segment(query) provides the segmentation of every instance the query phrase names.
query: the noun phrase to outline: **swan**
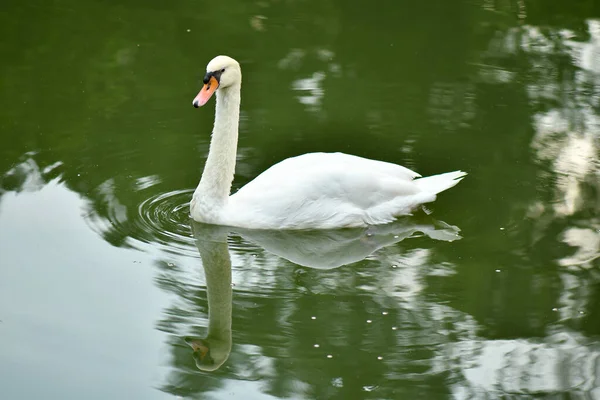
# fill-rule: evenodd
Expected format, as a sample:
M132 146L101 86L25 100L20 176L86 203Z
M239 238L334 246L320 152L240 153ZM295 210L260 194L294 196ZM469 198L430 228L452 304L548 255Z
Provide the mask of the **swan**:
M196 221L210 224L255 229L289 230L363 227L390 223L402 215L408 215L418 206L435 200L437 194L456 185L467 174L461 170L422 178L418 173L399 165L341 153L309 153L286 159L272 166L234 194L230 195L235 169L237 148L242 76L239 63L231 57L219 55L208 63L203 81L204 85L193 101L193 106L197 108L206 104L212 95L216 93L216 111L209 152L200 181L190 201L190 215Z

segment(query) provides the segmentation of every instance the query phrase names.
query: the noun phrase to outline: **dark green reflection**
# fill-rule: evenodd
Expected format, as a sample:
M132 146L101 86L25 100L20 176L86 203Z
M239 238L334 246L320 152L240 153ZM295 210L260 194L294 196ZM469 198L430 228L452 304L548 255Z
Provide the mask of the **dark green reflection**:
M157 285L183 302L156 316L157 328L166 333L169 373L156 372L155 387L181 396L243 398L249 388L281 398L301 393L308 398L492 398L505 396L590 397L597 391L600 297L598 265L599 199L599 2L497 1L277 1L181 2L60 0L52 2L7 0L0 11L0 226L15 236L27 221L6 227L5 199L26 191L41 196L49 181L65 186L87 201L80 214L99 239L120 248L158 254ZM185 205L201 174L212 123L211 113L195 113L190 103L209 59L220 53L233 55L244 67L239 159L234 190L280 159L311 151L340 151L402 164L424 175L461 169L470 177L431 206L433 217L461 227L462 240L451 243L415 238L382 248L356 265L328 270L311 269L292 264L235 235L228 241L232 256L232 353L216 372L200 372L183 337L207 338L201 319L208 314L207 284L199 271L185 272L186 263L199 264ZM0 260L3 283L28 286L10 279L17 267ZM52 357L44 369L61 372L61 357ZM59 310L30 318L56 320ZM22 252L34 249L29 237L22 237ZM117 363L121 355L107 345L106 351ZM45 357L35 357L39 366L54 354L49 348ZM99 333L89 333L85 340L93 343ZM69 387L55 397L69 398ZM27 315L17 303L10 308ZM57 260L47 259L46 272ZM77 241L60 248L80 247ZM130 326L113 327L130 333Z
M402 368L393 351L393 337L411 337L414 324L399 322L398 313L413 313L385 300L391 293L371 293L367 286L370 279L365 273L390 277L409 260L422 262L418 249L408 243L405 255L398 245L405 240L428 242L435 240L452 242L460 238L457 228L425 216L402 219L393 224L365 229L351 229L324 231L255 231L193 223L193 230L206 280L206 287L195 300L193 286L178 278L175 270L166 268L160 282L161 287L180 296L179 307L170 309L160 328L175 334L185 331L197 332L195 313L203 315L208 305L208 325L206 334L196 334L183 338L192 347L195 366L202 371L217 371L223 379L265 379L278 396L288 396L297 391L293 385L302 383L294 375L293 365L307 365L296 371L320 377L314 388L307 387L297 393L311 396L326 389L321 385L329 380L350 380L356 366L356 360L347 365L342 360L351 360L357 357L376 369L368 375L359 379L340 393L349 393L376 382L382 393L393 393L394 384L386 383L385 376ZM213 374L194 380L195 373L189 370L189 356L182 353L180 340L171 343L176 370L163 390L176 394L214 390L217 383ZM237 259L244 259L243 265L234 265L235 270L250 268L241 274L250 280L236 283L232 314L232 266L230 252ZM329 270L331 275L322 282L312 282L312 271ZM276 285L260 285L263 275L270 276ZM365 308L364 302L371 294L381 298ZM318 292L326 298L314 305L311 297ZM245 243L260 243L241 249L236 243L241 237ZM349 279L356 284L355 293L347 292ZM336 276L342 277L339 285L326 283ZM311 365L318 366L318 376L306 369ZM328 365L342 368L340 377ZM379 300L389 304L376 311ZM337 272L336 268L350 264L347 270ZM233 324L233 351L230 361L226 362L232 350L232 320ZM307 303L298 308L293 304L297 301ZM231 234L231 250L226 239ZM358 348L343 343L358 343ZM279 365L274 371L271 361ZM372 261L362 261L372 255ZM294 288L304 288L298 294ZM387 263L396 260L393 266ZM367 322L370 314L373 321ZM373 329L367 329L374 322Z

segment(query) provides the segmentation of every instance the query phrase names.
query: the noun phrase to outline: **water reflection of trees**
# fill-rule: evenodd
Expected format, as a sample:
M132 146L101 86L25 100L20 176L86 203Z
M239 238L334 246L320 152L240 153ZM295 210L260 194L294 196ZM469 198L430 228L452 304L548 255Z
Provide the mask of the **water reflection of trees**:
M229 251L234 261L234 276L233 317L233 351L228 361L215 373L199 375L190 362L190 349L186 351L181 336L203 337L205 328L198 326L198 317L206 315L204 291L180 275L188 273L166 263L159 284L166 290L178 294L178 301L159 324L160 328L173 334L171 344L174 369L162 390L177 394L204 393L222 390L228 379L260 381L266 385L263 391L277 397L304 396L312 398L350 397L375 390L378 396L394 397L406 379L433 383L432 393L442 390L443 381L431 378L427 372L436 345L451 333L446 327L465 317L424 299L425 277L453 274L452 264L434 260L433 253L427 246L431 239L453 240L457 238L455 228L443 225L435 227L410 218L384 230L367 232L363 230L305 234L301 233L288 238L288 246L281 246L290 254L310 260L314 246L334 237L345 238L349 249L371 241L375 250L381 243L393 246L376 251L367 262L357 263L347 268L320 270L301 267L249 243L256 240L278 244L281 240L279 233L241 232L244 240L234 237L229 242L231 250L222 246L229 230L195 225L198 244L207 278L210 308L209 332L215 316L210 313L225 308L215 304L215 283L215 271L229 268ZM332 251L322 263L331 268L339 255ZM407 239L400 246L396 244L416 232L423 232L430 237ZM339 248L338 243L331 242L333 248Z
M526 90L532 112L532 124L534 131L530 147L540 167L538 175L538 186L545 199L530 201L527 214L535 226L533 234L540 239L548 235L574 249L574 253L556 258L560 277L565 289L572 294L560 296L561 319L578 319L587 302L578 294L579 288L594 286L598 281L596 266L600 248L598 211L599 207L600 175L599 147L600 141L600 78L598 74L600 70L600 20L588 19L585 27L540 27L528 25L508 29L505 35L496 39L495 54L497 64L504 65L503 60L518 57L522 62L513 79L527 79Z
M235 9L216 4L201 11L186 9L178 21L166 21L154 10L109 9L128 21L153 21L168 34L139 33L137 26L113 19L85 26L83 38L49 37L45 48L24 47L1 68L9 84L0 96L9 118L11 149L2 148L0 198L5 191L35 190L54 178L88 199L92 225L116 247L156 239L136 225L139 204L152 195L195 185L205 153L188 151L190 142L205 152L210 118L188 120L189 93L198 80L180 71L199 71L203 62L224 42L244 63L249 79L245 80L241 142L252 136L252 146L242 150L237 187L280 158L311 150L339 150L400 161L426 174L457 166L473 171L456 196L450 194L434 207L441 213L450 209L467 237L450 248L439 247L435 253L420 244L382 253L357 268L321 272L294 266L237 244L233 319L235 347L230 362L214 374L200 374L181 335L203 335L197 319L207 314L205 282L176 263L164 262L156 283L178 296L157 327L170 333L174 370L163 390L181 395L212 390L232 379L268 381L265 391L281 398L299 392L322 399L372 390L375 397L444 397L449 390L457 398L491 392L532 393L592 391L588 377L599 374L590 361L599 353L593 340L600 332L598 139L599 67L598 21L588 17L600 15L597 2L585 1L563 5L539 1L483 1L481 7L438 0L402 6L382 1L374 14L350 2L280 2L246 3ZM185 30L196 32L202 18L226 21L228 35L207 36L201 51ZM549 372L535 377L524 372L542 367L535 357L558 369L571 371L575 364L566 359L581 360L581 372L561 383ZM49 18L42 7L27 15L47 32L58 32L66 17ZM29 119L30 108L10 108L11 102L51 98L35 121ZM42 75L48 81L35 93L22 89ZM253 31L248 16L262 16L259 30ZM144 47L148 44L161 49L161 61ZM111 32L112 38L92 34L94 30ZM320 311L313 325L308 325L314 309ZM325 338L318 349L313 347L316 338ZM172 35L178 35L178 46L172 46ZM325 348L335 357L327 360Z
M526 259L529 265L521 267L520 277L530 276L526 285L533 291L531 300L542 299L543 308L528 306L528 312L538 310L525 318L523 326L530 326L542 340L506 340L514 335L514 327L504 321L504 329L488 323L488 336L499 338L493 341L469 340L447 349L463 360L457 362L461 379L453 389L457 396L478 396L496 390L508 393L543 393L564 392L585 394L597 391L598 368L596 361L599 350L596 340L600 331L596 320L599 279L597 259L600 253L598 177L600 173L599 148L600 139L598 101L600 59L596 56L600 49L598 20L589 19L583 24L577 18L566 23L535 26L525 23L518 26L497 26L487 51L476 61L481 68L479 78L484 84L504 87L514 85L523 87L531 113L529 121L533 131L527 147L532 153L537 166L535 183L538 194L512 211L519 211L512 219L524 218L519 233L513 232L511 250L520 256L511 262L521 263ZM510 306L509 290L504 289L504 296L497 300L494 317L498 319L498 311ZM525 22L537 18L527 18L527 11L534 2L523 2L520 12ZM512 7L495 6L493 12L515 11ZM543 295L553 292L557 296L549 302L543 300ZM553 244L564 242L563 247L548 251ZM550 317L548 311L550 306L556 317Z

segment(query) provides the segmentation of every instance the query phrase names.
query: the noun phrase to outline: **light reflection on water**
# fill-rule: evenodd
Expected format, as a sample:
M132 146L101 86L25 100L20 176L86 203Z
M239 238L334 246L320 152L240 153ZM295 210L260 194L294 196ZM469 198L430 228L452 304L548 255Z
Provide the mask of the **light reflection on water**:
M324 3L316 23L311 7L296 7L295 24L306 20L316 36L304 44L288 38L270 51L237 49L247 64L236 187L291 152L340 149L400 162L423 173L455 164L470 171L470 177L432 206L435 214L405 219L387 232L351 231L293 237L282 234L203 230L189 222L188 203L207 149L211 112L196 118L192 129L179 105L195 83L166 79L197 67L201 57L177 59L178 46L162 43L168 63L161 64L147 51L147 40L133 40L126 24L124 38L98 39L102 49L81 70L81 88L68 80L45 94L68 87L74 103L86 104L97 114L60 101L45 104L53 118L17 111L16 102L40 97L25 90L34 75L63 68L36 51L23 58L37 62L9 70L6 109L17 115L1 126L10 128L0 161L10 160L0 176L0 232L2 236L0 289L5 296L0 316L0 329L10 334L2 353L22 362L22 368L0 367L33 379L43 388L52 386L31 366L58 374L64 366L72 374L56 398L63 398L71 382L81 380L82 353L95 356L98 376L111 376L113 363L153 377L135 378L135 385L185 397L246 398L483 398L517 396L600 398L599 336L600 150L600 20L593 18L536 22L530 1L480 3L484 15L444 30L425 34L409 24L360 26L360 35L351 36L358 22L371 18L364 11L356 14L344 4ZM257 35L251 41L273 45L272 37L282 35L277 3L263 2L244 21ZM422 15L404 12L430 32L453 18L430 11ZM197 51L197 41L185 42L197 29L186 18L172 34L185 49ZM167 299L152 309L153 288ZM148 285L135 286L141 270L150 275ZM72 339L83 351L61 354ZM36 129L21 142L16 133L26 133L29 121ZM118 369L120 376L97 384L107 387L127 374ZM60 198L77 212L62 213ZM0 393L14 379L0 377ZM27 84L19 86L18 71L24 71ZM456 43L471 43L462 56ZM83 91L97 94L82 100L76 96ZM143 315L145 325L129 320ZM118 10L127 21L127 7ZM77 310L72 319L63 310Z
M342 242L350 248L369 241L375 249L378 244L395 245L418 230L442 240L457 240L456 228L445 226L441 228L407 219L381 232L354 230L289 234L284 237L278 232L257 232L245 231L241 235L278 250L278 257L252 244L243 252L238 241L227 240L231 229L194 223L196 242L202 261L206 281L209 322L204 334L197 328L193 310L198 308L190 298L186 306L179 301L180 311L168 313L177 319L167 318L160 323L161 328L180 336L184 332L186 342L191 345L190 356L175 356L182 365L169 379L168 390L185 380L182 367L192 358L200 370L209 371L220 367L227 376L235 379L269 381L280 376L274 364L288 358L295 363L328 364L331 369L348 358L347 342L359 340L363 349L360 356L367 364L385 363L391 369L403 369L429 362L419 356L416 360L408 354L396 354L395 345L411 347L436 345L441 338L429 321L418 314L424 311L419 299L424 288L423 269L432 254L423 248L400 253L396 250L373 254L365 265L354 264L354 268L335 268L348 259L340 259L340 251L324 251L329 245L338 250ZM248 342L244 329L261 330L260 324L253 322L245 323L248 317L260 318L261 310L275 301L280 311L269 315L277 318L277 328L266 335L271 345L257 347ZM298 309L294 304L300 297L321 295L331 299L335 306L325 305L312 309ZM362 314L362 322L348 317L356 311L355 299L363 296L367 299L376 293L376 299ZM319 260L327 269L317 275L281 257L294 258L299 264L310 265L319 254L329 260ZM177 286L182 293L193 292L194 288L183 289L184 282L176 277L165 275L162 282L166 288ZM293 382L295 394L308 396L311 392L311 380ZM447 275L451 267L447 264L431 266L426 269L437 276ZM379 378L364 387L372 388L389 386ZM238 327L231 338L232 320L238 312ZM346 378L338 377L333 379L340 388ZM176 340L171 343L175 352L182 353ZM431 335L422 336L424 328L432 329ZM303 339L300 331L307 329L311 333ZM370 252L366 252L354 261L360 261ZM233 346L232 360L226 361ZM277 353L276 359L264 351ZM315 254L315 246L323 250ZM232 283L234 305L232 314ZM186 366L187 374L194 373ZM439 316L446 321L442 311ZM183 314L191 317L182 319Z

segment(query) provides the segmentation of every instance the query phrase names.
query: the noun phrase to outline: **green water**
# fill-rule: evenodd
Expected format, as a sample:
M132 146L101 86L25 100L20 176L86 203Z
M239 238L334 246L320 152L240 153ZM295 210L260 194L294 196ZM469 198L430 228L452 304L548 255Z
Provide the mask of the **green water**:
M539 0L401 1L137 1L65 0L20 2L7 0L0 10L0 399L277 399L477 399L506 398L600 399L600 6L594 1L548 2ZM197 110L192 107L207 62L218 53L233 56L241 63L244 74L238 159L234 191L280 159L312 151L339 151L402 164L425 175L461 169L470 175L415 217L402 219L386 230L291 234L235 232L190 223L187 206L206 158L213 119L213 105Z

